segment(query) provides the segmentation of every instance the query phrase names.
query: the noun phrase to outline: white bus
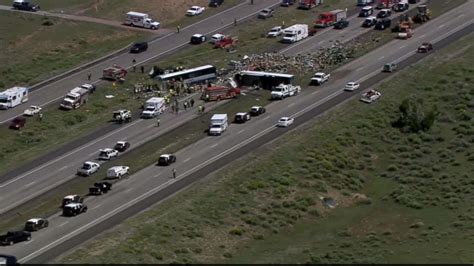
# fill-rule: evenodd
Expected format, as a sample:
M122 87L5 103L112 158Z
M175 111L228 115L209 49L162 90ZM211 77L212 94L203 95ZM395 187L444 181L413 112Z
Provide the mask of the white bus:
M166 88L168 82L173 80L177 81L182 79L185 84L190 85L199 83L203 83L208 81L216 79L217 75L215 67L211 65L207 65L198 67L195 68L187 69L180 71L161 75L157 76L158 81L161 82L162 88Z
M254 71L241 71L240 73L236 74L235 78L239 85L244 86L258 86L264 89L270 89L273 87L277 86L282 83L285 84L293 84L294 79L294 75L290 74L274 73L270 72Z
M28 101L28 96L29 88L23 87L14 87L1 92L0 93L0 109L7 109L12 108L25 102Z

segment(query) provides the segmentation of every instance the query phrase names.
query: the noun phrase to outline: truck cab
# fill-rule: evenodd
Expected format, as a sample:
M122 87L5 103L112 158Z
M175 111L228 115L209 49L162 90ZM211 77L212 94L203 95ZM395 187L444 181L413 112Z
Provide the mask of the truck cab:
M313 84L320 85L324 83L329 80L330 76L330 74L327 74L322 72L319 72L315 73L311 80L312 85Z

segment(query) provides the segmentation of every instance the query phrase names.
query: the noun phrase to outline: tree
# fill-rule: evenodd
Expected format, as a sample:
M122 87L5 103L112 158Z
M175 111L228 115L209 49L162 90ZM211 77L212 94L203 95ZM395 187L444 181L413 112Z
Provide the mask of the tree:
M430 111L424 111L426 110L423 99L410 99L410 98L402 101L399 107L399 118L391 124L393 126L400 129L404 132L411 132L415 133L421 131L428 131L433 125L438 115L438 111L435 105Z

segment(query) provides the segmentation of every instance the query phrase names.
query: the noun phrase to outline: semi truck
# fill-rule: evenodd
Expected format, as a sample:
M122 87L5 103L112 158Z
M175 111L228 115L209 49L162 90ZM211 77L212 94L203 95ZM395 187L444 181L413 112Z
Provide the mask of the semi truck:
M209 129L208 134L213 136L220 135L227 129L228 125L228 118L227 114L215 114L211 117L210 121L210 125Z
M155 30L159 28L160 27L160 23L156 21L153 20L149 15L145 13L135 12L131 11L126 14L126 19L125 24L130 26L133 27L140 27Z
M309 32L308 31L308 25L306 24L296 24L284 29L282 42L287 43L292 43L297 42L308 37Z
M315 26L318 27L326 27L334 25L337 21L345 20L347 16L347 12L346 11L341 9L337 9L329 12L325 12L321 14L320 14L319 18L315 21Z
M76 87L67 94L59 106L63 109L69 110L78 108L87 102L89 91L88 89L80 87Z
M308 10L314 7L323 3L323 0L299 0L299 4L298 8L302 9L306 9Z
M14 87L1 92L0 93L0 109L7 109L12 108L28 101L28 98L29 88L25 87Z

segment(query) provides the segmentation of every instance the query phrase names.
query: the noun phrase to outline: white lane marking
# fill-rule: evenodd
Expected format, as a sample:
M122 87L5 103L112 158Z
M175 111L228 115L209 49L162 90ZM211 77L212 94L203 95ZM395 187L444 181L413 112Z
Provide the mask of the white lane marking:
M263 118L263 120L266 120L270 118L270 116L266 116L268 117Z
M466 16L467 15L463 13L463 14L458 15L458 19L459 18Z
M31 186L36 183L36 181L32 181L34 182L31 182L24 186L27 187Z
M87 157L90 157L98 154L100 152L97 151L95 151L89 154L88 155Z
M57 226L60 227L61 227L67 224L69 221L67 221L63 223L59 225Z
M442 24L438 26L438 28L442 28L446 25L444 24Z
M317 90L313 92L312 91L311 95L314 95L320 92L320 91Z
M92 208L92 210L100 207L102 205L100 204L98 205L96 205L96 206Z
M406 47L406 45L403 45L398 48L401 49L402 49Z
M33 238L32 240L25 242L24 245L28 245L35 240Z
M382 56L377 59L380 60L381 60L385 58L385 56Z
M191 158L188 158L183 161L184 163L189 161Z
M360 67L355 70L357 72L363 69L365 67Z
M70 166L66 165L62 167L57 170L57 172L59 172L63 170L64 170Z
M133 188L130 188L124 191L126 193L130 192Z
M423 35L418 36L418 38L422 38L427 35L425 34L421 34Z
M318 42L318 46L319 45L325 42L323 39L322 41Z
M44 168L73 154L78 152L103 140L111 136L129 128L129 127L133 126L143 120L136 120L136 121L129 124L120 128L115 131L109 133L100 138L98 138L91 142L87 143L84 145L68 153L46 163L20 176L1 184L0 187L1 188L5 187L23 178Z
M244 132L246 130L244 129L241 130L236 133L239 134L240 134Z
M289 107L296 105L294 104L296 103L292 103L287 106Z
M218 146L218 143L214 144L210 147L212 148L216 148L214 147Z

